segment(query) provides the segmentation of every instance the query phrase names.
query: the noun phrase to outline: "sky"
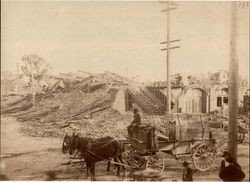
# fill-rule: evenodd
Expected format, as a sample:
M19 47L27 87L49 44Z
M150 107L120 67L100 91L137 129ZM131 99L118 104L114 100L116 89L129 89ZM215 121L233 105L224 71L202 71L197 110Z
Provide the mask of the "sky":
M167 22L166 13L160 12L167 6L156 1L148 2L139 1L123 2L116 1L110 2L88 2L84 1L68 2L53 1L37 2L29 2L1 1L1 70L17 71L17 63L21 64L22 55L37 54L45 59L51 66L51 72L75 72L80 70L98 73L105 71L110 71L130 78L138 75L138 80L166 80L166 51L160 51L165 46L159 43L166 40ZM230 32L230 2L178 2L178 8L170 12L170 40L178 39L182 40L171 45L181 47L170 51L170 73L203 74L229 68ZM249 8L239 8L238 21L238 44L239 70L241 75L245 76L249 74Z

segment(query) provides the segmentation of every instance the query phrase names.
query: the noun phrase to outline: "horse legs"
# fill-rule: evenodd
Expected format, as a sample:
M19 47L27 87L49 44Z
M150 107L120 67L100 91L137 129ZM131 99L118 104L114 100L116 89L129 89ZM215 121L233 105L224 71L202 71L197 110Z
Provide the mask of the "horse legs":
M84 165L86 162L82 157L81 162L81 170L83 170L84 166ZM87 166L87 165L86 164L86 166Z
M123 156L122 153L120 154L118 154L117 157L120 162L121 165L117 165L120 167L122 166L122 169L124 173L124 178L126 175L126 169L124 165L125 164L123 160Z
M111 161L110 163L111 159L110 158L107 165L106 174L109 174L110 170Z
M97 180L95 178L95 163L91 164L93 165L93 181Z
M92 181L95 181L95 162L89 161L90 170L91 178Z
M90 164L89 161L86 161L86 180L88 177L88 173L90 168Z
M120 176L120 165L119 164L115 164L117 171L117 176ZM114 157L114 161L117 163L119 163L120 162L118 158L119 157Z
M95 162L92 162L91 165L92 172L91 179L92 181L96 181L95 176Z

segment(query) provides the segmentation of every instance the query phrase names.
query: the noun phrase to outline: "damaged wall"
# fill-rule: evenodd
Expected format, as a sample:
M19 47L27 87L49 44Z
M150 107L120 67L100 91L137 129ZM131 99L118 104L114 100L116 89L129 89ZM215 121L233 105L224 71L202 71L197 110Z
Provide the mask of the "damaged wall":
M116 110L117 111L121 114L125 114L126 112L126 100L125 96L126 92L124 89L120 89L116 94L115 99L112 105L112 109Z
M179 112L188 113L206 113L207 111L206 104L207 106L207 99L206 94L203 90L195 88L189 88L186 92L179 97L178 102L178 110Z

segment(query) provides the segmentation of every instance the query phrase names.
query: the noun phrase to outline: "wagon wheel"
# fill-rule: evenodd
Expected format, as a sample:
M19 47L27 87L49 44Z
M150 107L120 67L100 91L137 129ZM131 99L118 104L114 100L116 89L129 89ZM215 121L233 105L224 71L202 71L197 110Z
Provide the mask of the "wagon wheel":
M212 165L215 159L215 154L214 147L213 145L203 144L199 146L195 149L195 151L193 155L193 161L196 168L201 171L205 171L209 169Z
M158 174L156 173L160 173L164 171L165 163L163 158L159 156L155 155L154 156L150 156L148 160L147 161L146 166L146 170L151 170L155 173Z

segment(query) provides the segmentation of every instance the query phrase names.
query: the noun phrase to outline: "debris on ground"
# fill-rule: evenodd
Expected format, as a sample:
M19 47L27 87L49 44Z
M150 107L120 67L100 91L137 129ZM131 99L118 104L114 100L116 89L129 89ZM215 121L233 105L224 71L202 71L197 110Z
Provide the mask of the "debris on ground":
M228 112L226 112L215 111L210 113L210 128L215 131L215 134L216 138L220 138L220 140L224 138L225 140L226 141L228 133L228 123L229 117L227 113ZM240 114L239 113L237 122L238 126L238 143L249 142L249 133L248 135L250 125L249 118L247 113L242 113L244 114Z
M63 135L65 129L74 129L74 127L83 126L89 128L83 128L79 127L83 133L95 132L95 126L101 126L104 121L107 127L101 129L100 135L104 132L111 135L116 135L121 138L122 132L119 131L126 129L126 122L123 122L125 125L120 124L122 120L129 120L125 118L118 113L111 109L117 92L127 86L129 82L129 80L113 73L105 72L101 74L91 75L87 77L79 77L79 75L68 74L55 78L58 80L45 92L36 94L35 103L34 107L32 103L32 95L11 97L1 102L1 114L7 114L11 116L17 117L18 120L24 123L24 127L20 131L31 136L48 137L57 137ZM116 134L112 131L117 125L118 129Z
M127 127L133 120L133 116L132 112L122 115L118 112L112 109L112 105L114 101L117 92L121 89L128 88L128 85L131 85L131 80L109 72L105 72L101 74L87 74L88 76L84 72L80 74L61 74L61 76L53 77L53 83L46 92L36 94L35 103L34 107L32 103L32 95L22 96L12 96L7 99L2 101L1 106L1 114L7 114L16 117L19 121L23 122L23 126L21 132L31 136L44 137L62 137L67 132L75 131L87 136L94 137L100 137L108 135L115 138L124 139L127 134ZM227 125L228 115L219 111L215 111L210 114L210 125L214 138L218 138L225 143L227 134L224 131ZM167 129L166 119L165 116L149 115L142 113L142 122L143 124L155 126L157 132L166 133ZM249 129L249 117L240 114L238 121L239 122L240 132L246 133Z

